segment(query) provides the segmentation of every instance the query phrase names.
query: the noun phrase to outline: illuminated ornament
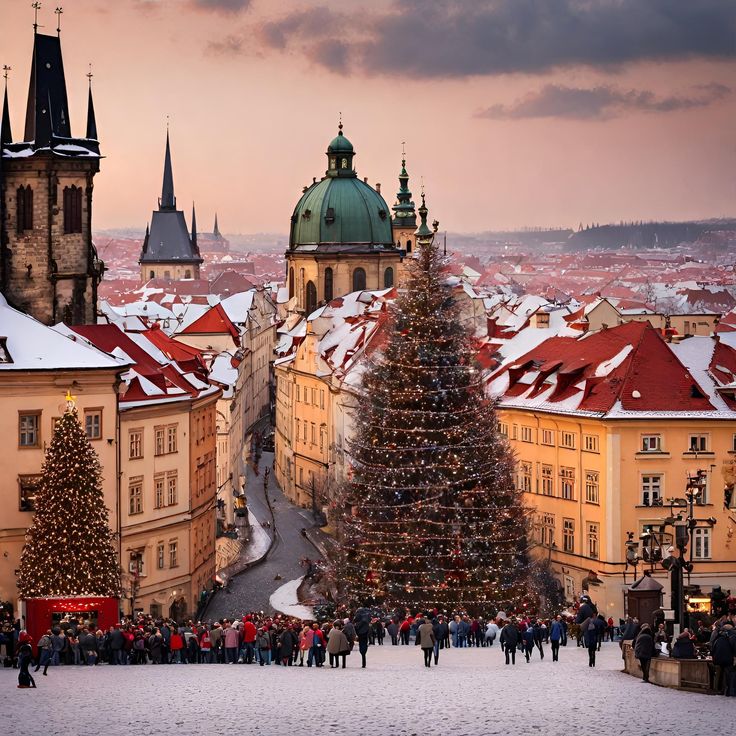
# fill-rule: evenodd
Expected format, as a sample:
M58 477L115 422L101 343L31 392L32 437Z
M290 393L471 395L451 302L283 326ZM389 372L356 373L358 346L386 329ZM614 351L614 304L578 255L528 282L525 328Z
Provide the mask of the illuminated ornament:
M67 406L67 410L70 411L74 410L75 406L75 402L77 397L72 395L70 389L68 389L65 398Z

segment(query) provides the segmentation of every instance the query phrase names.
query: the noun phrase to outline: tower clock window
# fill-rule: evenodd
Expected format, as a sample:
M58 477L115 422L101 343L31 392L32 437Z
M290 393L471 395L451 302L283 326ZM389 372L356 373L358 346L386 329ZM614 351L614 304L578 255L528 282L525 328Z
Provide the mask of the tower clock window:
M64 229L65 234L78 233L82 233L82 188L73 185L70 187L65 187L63 191Z
M333 299L333 272L332 268L328 267L324 271L324 298L327 303Z
M33 191L30 185L19 187L17 191L17 230L19 233L24 231L33 229Z
M366 289L366 273L364 269L359 267L353 271L352 286L352 291L362 291Z

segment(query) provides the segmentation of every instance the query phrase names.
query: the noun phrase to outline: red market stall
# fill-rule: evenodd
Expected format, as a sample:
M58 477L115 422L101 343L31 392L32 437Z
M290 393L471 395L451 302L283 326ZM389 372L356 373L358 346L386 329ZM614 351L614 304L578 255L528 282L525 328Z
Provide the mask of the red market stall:
M100 629L105 630L119 622L119 599L112 597L52 597L28 599L24 601L25 611L25 627L30 635L35 646L47 630L58 624L65 616L72 616L90 625L95 630Z

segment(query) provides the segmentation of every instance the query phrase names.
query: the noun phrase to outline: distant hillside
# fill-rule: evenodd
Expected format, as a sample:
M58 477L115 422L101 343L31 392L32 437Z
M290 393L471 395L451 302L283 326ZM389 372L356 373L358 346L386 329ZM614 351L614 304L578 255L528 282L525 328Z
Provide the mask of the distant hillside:
M659 247L664 248L675 246L681 243L693 243L712 231L736 230L736 220L730 219L673 223L667 222L629 223L589 226L572 234L567 241L565 250L578 251L592 249L616 249L628 246L634 250Z

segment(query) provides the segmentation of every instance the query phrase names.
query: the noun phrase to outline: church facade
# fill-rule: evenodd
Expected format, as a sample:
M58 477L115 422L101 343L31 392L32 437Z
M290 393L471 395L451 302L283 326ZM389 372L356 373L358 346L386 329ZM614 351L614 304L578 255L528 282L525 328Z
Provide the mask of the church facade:
M35 32L24 135L18 143L13 138L6 85L0 134L0 290L10 304L48 325L62 321L79 324L94 323L96 316L97 288L104 269L92 242L92 208L93 180L100 167L100 152L91 89L89 93L86 135L82 139L72 136L60 38Z

